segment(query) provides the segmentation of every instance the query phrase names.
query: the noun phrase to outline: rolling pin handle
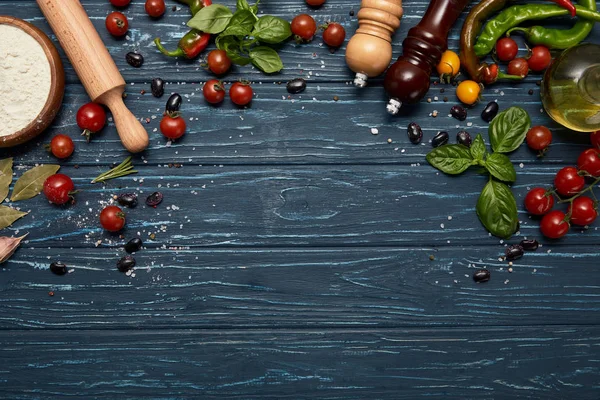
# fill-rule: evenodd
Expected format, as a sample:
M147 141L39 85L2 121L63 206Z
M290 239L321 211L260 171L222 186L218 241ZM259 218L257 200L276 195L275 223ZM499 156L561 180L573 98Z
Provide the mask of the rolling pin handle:
M132 153L138 153L144 150L149 145L149 138L147 132L140 122L124 104L122 96L122 90L115 88L102 96L98 101L106 105L111 111L121 140L125 148Z

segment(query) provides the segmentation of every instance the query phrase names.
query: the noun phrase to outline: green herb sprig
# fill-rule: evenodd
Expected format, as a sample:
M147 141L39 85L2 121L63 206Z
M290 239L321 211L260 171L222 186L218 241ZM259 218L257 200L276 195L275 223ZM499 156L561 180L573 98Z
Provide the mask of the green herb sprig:
M91 182L92 184L102 182L112 179L129 175L139 172L135 170L131 161L131 156L128 156L122 163L115 167L101 174L93 180Z
M275 73L283 69L283 64L276 50L268 46L281 43L288 39L292 34L289 21L270 15L257 17L259 0L251 7L246 0L237 0L235 14L228 7L218 4L213 4L203 8L186 24L192 28L209 33L218 34L216 41L217 48L225 51L233 63L240 65L246 65L250 63L265 73Z
M465 171L471 166L483 167L489 174L489 179L481 193L476 206L477 215L482 223L491 234L503 238L510 238L516 231L518 227L518 217L516 201L509 186L505 182L514 183L516 179L516 172L509 158L504 154L514 151L522 144L531 125L531 121L526 111L518 107L512 107L499 114L492 120L489 129L489 136L493 152L488 154L482 135L478 134L470 148L459 144L444 145L434 149L426 157L427 161L434 167L447 174L456 175Z

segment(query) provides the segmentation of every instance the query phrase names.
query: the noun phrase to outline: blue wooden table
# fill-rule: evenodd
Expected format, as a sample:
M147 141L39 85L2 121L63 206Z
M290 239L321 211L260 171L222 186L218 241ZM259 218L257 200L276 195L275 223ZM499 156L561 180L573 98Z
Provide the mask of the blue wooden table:
M159 35L171 47L185 31L188 12L169 0L166 16L155 22L144 13L144 0L134 0L127 10L131 28L127 39L115 40L104 30L104 17L113 10L107 0L83 0L84 5L127 81L127 104L145 122L150 134L150 149L133 159L139 174L102 184L90 185L90 179L126 157L112 123L88 145L78 133L74 113L89 99L65 57L68 86L60 115L46 134L22 147L0 151L0 158L15 156L16 173L39 163L55 162L42 147L56 133L67 133L77 142L74 156L60 165L80 190L77 204L64 208L49 205L43 196L13 205L32 212L1 235L30 234L16 254L0 270L0 398L13 399L184 399L432 399L600 399L600 234L597 224L586 230L575 229L563 240L552 242L540 239L538 223L523 211L522 199L530 187L550 185L558 168L573 164L589 139L558 127L541 110L536 75L519 84L499 84L485 89L485 101L497 100L502 108L517 104L527 109L534 124L545 124L553 130L554 144L542 160L524 146L511 155L519 177L513 188L519 206L520 232L506 243L489 235L477 220L474 208L485 177L473 172L450 178L431 168L424 159L431 137L440 130L482 132L487 142L487 126L478 115L486 102L472 109L463 123L448 117L450 107L457 103L453 86L432 86L428 98L397 117L387 116L381 78L362 91L349 85L352 75L344 63L344 49L331 53L318 38L309 44L288 43L280 50L286 67L281 74L269 77L250 67L237 67L225 80L250 79L257 94L250 108L238 109L227 100L218 108L205 104L200 87L210 76L197 61L169 60L156 52L151 41ZM321 9L309 10L302 0L262 1L261 11L288 19L307 11L320 22L339 21L351 36L355 29L359 0L331 0ZM133 190L143 198L158 189L166 198L156 209L141 205L128 211L128 224L122 236L105 233L97 222L98 211L117 194ZM172 92L182 93L189 130L183 139L169 145L157 129L166 98ZM0 0L0 13L25 18L51 35L50 29L33 0ZM131 277L114 268L125 242L136 235L144 239L146 248L137 254L138 267ZM539 238L544 247L514 263L512 274L501 257L507 243L518 243L524 237ZM402 25L394 40L395 57L409 28L418 22L428 2L407 0ZM410 145L405 127L414 120L425 129L423 145ZM168 80L167 95L160 100L147 93L152 77ZM304 94L289 96L284 82L302 76L309 82ZM127 66L124 54L137 49L147 58L141 70ZM60 259L75 271L63 277L50 273L49 264ZM475 268L490 268L492 280L478 285L470 278ZM456 50L461 21L451 33L450 48ZM600 42L600 31L597 26L588 41Z

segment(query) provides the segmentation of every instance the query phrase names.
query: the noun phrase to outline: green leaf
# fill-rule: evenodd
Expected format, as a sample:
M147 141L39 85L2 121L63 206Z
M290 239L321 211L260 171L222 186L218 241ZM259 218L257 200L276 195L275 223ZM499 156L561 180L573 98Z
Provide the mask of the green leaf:
M251 62L250 58L246 57L241 54L240 45L239 39L235 36L225 36L219 35L216 40L217 49L218 48L226 51L228 56L233 63L240 65L246 65Z
M454 175L462 173L473 164L473 159L468 147L458 144L449 144L440 146L432 150L426 157L427 161L434 167L445 173Z
M510 189L506 184L497 181L491 178L482 191L478 200L476 208L477 214L480 220L489 232L498 237L506 239L510 238L516 231L518 226L518 218L516 201Z
M236 12L231 19L228 26L220 35L228 35L245 36L251 33L253 28L256 21L256 17L248 10L242 10Z
M502 181L509 182L514 182L516 179L516 172L513 165L510 160L506 155L499 153L493 153L488 156L485 162L485 165L489 172L496 178Z
M248 0L237 0L236 4L236 8L238 11L243 10L250 10L250 7L247 1Z
M255 4L254 5L250 7L250 10L255 16L258 12L258 8L260 1L261 0L257 0Z
M42 191L44 182L48 177L55 174L60 169L59 165L46 164L48 165L41 165L33 168L25 172L16 182L12 192L11 201L16 201L28 199L35 197Z
M259 18L254 26L253 36L262 42L273 44L281 43L290 37L292 33L289 22L281 18L269 15Z
M486 152L484 141L481 134L478 134L474 140L470 148L470 152L473 159L478 160L483 160Z
M276 51L269 47L263 46L259 46L249 51L251 52L249 54L253 64L262 71L266 73L274 73L279 71L283 68L283 64L279 56Z
M187 25L192 28L205 32L215 34L222 32L226 29L233 15L230 9L220 4L213 4L209 6L202 8L192 19L188 21Z
M489 135L492 148L495 152L504 153L508 153L517 149L522 143L531 125L531 121L529 116L526 111L518 107L510 107L510 108L498 114L492 121L489 128Z
M0 229L3 229L11 225L17 220L28 214L27 212L22 212L12 208L4 206L0 206Z
M12 182L12 174L13 158L8 158L6 159L0 160L0 203L4 201L8 194L9 190L10 183Z

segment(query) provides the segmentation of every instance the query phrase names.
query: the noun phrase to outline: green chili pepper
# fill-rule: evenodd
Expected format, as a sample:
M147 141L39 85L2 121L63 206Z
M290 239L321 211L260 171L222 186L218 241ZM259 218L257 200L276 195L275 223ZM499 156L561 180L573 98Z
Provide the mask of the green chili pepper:
M548 18L569 15L569 11L554 5L534 4L528 4L526 5L517 5L506 8L493 19L488 22L478 39L474 47L476 55L480 57L484 56L492 51L497 41L502 35L522 22L530 20L540 20ZM600 21L600 15L595 10L595 0L591 0L594 4L593 9L577 6L576 9L577 16L586 19ZM590 4L590 0L581 0L587 4ZM584 38L590 33L588 31Z

